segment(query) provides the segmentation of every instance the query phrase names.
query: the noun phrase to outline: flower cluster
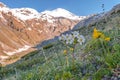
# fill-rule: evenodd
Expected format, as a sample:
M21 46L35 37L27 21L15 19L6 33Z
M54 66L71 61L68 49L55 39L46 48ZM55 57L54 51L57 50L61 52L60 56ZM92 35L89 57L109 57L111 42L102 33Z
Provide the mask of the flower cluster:
M71 44L80 43L81 46L85 41L85 39L83 35L80 35L78 31L75 31L70 34L66 34L64 35L62 34L59 38L60 41L63 41L67 44Z
M106 37L103 33L99 31L95 28L94 27L93 36L94 39L100 38L104 39L106 41L110 41L110 37Z

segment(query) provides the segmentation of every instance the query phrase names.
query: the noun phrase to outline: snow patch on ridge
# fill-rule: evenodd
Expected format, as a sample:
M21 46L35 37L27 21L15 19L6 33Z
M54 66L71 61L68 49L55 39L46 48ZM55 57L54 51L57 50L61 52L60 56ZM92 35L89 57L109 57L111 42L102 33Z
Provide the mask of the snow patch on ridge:
M2 56L1 54L0 59L2 60L6 59L10 56Z
M12 12L14 16L22 20L27 20L37 18L39 18L39 14L35 9L27 8L15 8L10 10L12 11Z
M9 8L5 7L0 7L0 11L6 13L7 13L11 10Z
M33 30L29 27L30 28L26 28L30 31Z
M53 17L47 14L43 14L45 13L41 14L41 18L43 22L45 20L49 22L49 23L53 23L54 21L54 19L52 18Z
M31 46L26 45L24 46L23 47L16 50L12 52L8 52L4 51L4 53L6 53L8 55L13 55L17 53L22 52L28 50Z

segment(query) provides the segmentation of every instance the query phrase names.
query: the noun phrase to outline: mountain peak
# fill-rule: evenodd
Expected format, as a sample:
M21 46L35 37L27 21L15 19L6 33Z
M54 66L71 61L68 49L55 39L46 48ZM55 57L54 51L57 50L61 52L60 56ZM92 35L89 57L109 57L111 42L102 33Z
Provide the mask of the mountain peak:
M4 3L0 2L0 7L2 8L3 7L7 7Z
M52 12L61 12L64 13L62 12L67 13L73 14L72 13L65 9L61 8L57 8L57 9L52 10Z
M65 9L59 8L56 9L51 11L55 16L74 16L76 15L72 13Z
M66 10L61 8L57 8L57 9L51 11L47 10L46 10L42 12L41 13L41 14L45 14L55 17L63 17L74 20L80 20L82 19L78 16L77 16L74 14Z

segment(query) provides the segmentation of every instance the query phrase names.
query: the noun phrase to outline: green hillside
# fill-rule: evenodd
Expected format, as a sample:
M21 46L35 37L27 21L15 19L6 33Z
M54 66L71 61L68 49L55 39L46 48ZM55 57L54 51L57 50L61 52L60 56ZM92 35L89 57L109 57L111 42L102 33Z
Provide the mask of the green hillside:
M89 26L84 26L72 31L78 31L80 35L83 35L85 39L85 42L81 44L78 42L76 38L75 39L72 43L73 44L66 44L64 40L62 41L59 40L55 42L49 44L36 51L32 52L25 56L15 63L0 68L0 80L119 80L120 78L120 11L116 11L118 12L113 12L108 16L88 25Z

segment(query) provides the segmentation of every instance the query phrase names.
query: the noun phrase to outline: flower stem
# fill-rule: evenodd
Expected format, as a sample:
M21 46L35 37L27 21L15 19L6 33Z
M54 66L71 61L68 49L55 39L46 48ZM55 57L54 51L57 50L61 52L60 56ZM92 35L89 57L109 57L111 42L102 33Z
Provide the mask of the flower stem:
M105 47L103 40L102 42L100 38L101 45L104 51L104 55L105 54L107 53Z

